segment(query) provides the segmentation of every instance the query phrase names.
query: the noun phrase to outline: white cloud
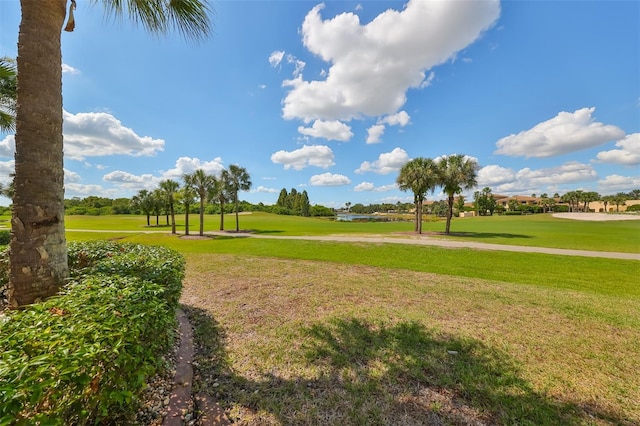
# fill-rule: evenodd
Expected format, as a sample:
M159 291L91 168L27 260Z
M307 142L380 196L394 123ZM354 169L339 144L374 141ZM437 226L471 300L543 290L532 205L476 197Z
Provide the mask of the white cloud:
M375 187L374 183L368 182L362 182L354 187L354 191L357 192L371 191L380 192L385 192L398 189L397 184L384 185L379 187Z
M304 135L323 138L330 140L335 140L345 142L350 140L353 135L350 126L347 125L339 121L329 121L315 120L312 127L298 127L298 132Z
M324 4L316 5L306 16L301 29L304 46L312 53L331 65L325 80L304 81L301 75L293 79L284 81L283 86L290 89L283 102L283 118L288 119L296 118L308 121L315 119L332 120L347 120L364 116L377 116L393 114L405 104L407 90L428 84L430 77L425 77L426 71L437 65L445 62L457 52L471 44L499 18L500 5L498 0L437 2L418 0L410 0L402 10L387 10L365 25L361 24L358 16L353 13L343 13L324 21L320 14Z
M80 182L82 180L81 176L77 173L64 168L64 179L65 185L72 183Z
M159 151L164 151L165 140L160 139L154 139L148 136L139 136L132 129L125 126L111 114L101 112L95 113L83 113L73 114L63 111L64 123L64 135L65 157L77 160L83 160L87 157L92 156L122 155L139 156L153 156Z
M195 170L200 169L204 170L207 174L218 175L224 168L223 162L221 158L217 157L210 161L203 161L198 158L184 157L180 157L176 162L174 167L166 171L162 172L162 179L172 179L177 180L181 179L184 174L193 173Z
M396 114L389 115L378 122L385 124L392 125L390 126L399 125L402 127L406 126L410 121L410 117L406 111L401 111Z
M6 136L0 143L0 157L14 158L15 152L15 135L11 134Z
M63 74L78 75L80 74L80 71L77 69L67 64L62 63L62 72Z
M315 175L310 178L310 185L315 186L341 186L350 184L351 180L347 177L343 175L338 174L324 173L325 174Z
M496 193L508 195L517 194L526 194L534 192L555 192L558 187L562 185L583 183L597 179L597 174L591 165L575 162L568 162L560 166L538 169L524 168L517 171L499 166L487 166L480 170L478 178L478 188L488 186Z
M361 183L357 185L354 187L354 191L358 192L367 191L373 191L375 187L374 183L368 182L361 182Z
M606 176L604 179L598 181L599 191L602 194L610 194L620 192L628 192L634 189L640 188L640 176L623 176L615 174Z
M385 126L381 124L377 124L372 126L367 130L368 135L366 141L367 144L374 144L379 143L381 142L381 138L384 133L385 129Z
M280 190L273 188L268 188L261 185L262 186L258 186L254 191L251 192L262 193L279 193L280 191Z
M284 56L285 52L283 51L276 51L272 52L268 59L270 65L275 68L276 67L280 64Z
M532 128L500 139L496 144L497 149L494 153L511 156L519 156L543 158L565 154L597 146L624 136L624 132L616 126L595 122L592 116L595 108L583 108L572 113L562 111L554 118L538 124Z
M493 187L493 186L511 182L515 179L515 174L512 169L502 167L498 165L489 165L480 169L478 173L478 187L484 188L485 187Z
M410 160L408 154L402 148L396 148L388 153L383 153L379 155L378 160L372 162L364 161L361 165L355 172L358 173L372 172L385 175L393 172L397 172L404 164Z
M432 71L426 79L421 83L420 88L425 88L431 86L432 83L435 77L435 72Z
M104 181L116 184L121 188L131 190L138 190L142 189L153 190L157 188L161 179L161 178L154 176L150 174L136 175L124 171L116 170L118 171L111 172L103 176Z
M68 184L65 184L65 198L80 197L94 196L98 194L105 197L115 198L120 196L116 191L106 190L101 185L91 184L87 184L72 183Z
M292 73L294 77L296 77L300 75L304 69L305 65L307 64L303 61L299 60L292 55L290 54L288 55L287 56L287 63L295 65L294 70Z
M7 184L11 182L12 178L10 178L10 174L14 173L15 169L15 163L14 159L9 161L0 161L0 183Z
M334 155L332 151L328 146L320 145L303 145L303 147L299 149L290 152L282 150L278 151L271 156L271 161L278 164L283 164L285 170L292 168L296 170L301 170L308 166L314 166L323 168L327 168L334 165Z
M606 151L602 151L597 154L597 158L600 162L633 166L640 165L640 133L635 133L626 136L624 139L618 141L615 145L621 149L617 149Z

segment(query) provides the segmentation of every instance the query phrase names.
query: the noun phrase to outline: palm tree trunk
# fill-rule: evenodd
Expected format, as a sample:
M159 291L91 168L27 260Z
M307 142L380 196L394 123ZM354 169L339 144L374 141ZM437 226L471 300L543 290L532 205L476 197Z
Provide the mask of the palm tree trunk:
M205 198L201 197L200 204L200 214L199 212L200 220L199 231L199 235L202 236L204 235L204 199Z
M448 206L446 220L446 228L445 233L448 234L450 233L450 225L452 217L453 208L454 196L452 193L448 198Z
M221 207L220 216L220 231L223 231L224 229L224 201L221 197L220 202L220 209Z
M236 195L235 202L235 208L236 226L236 232L239 232L239 211L238 198Z
M185 235L189 236L189 211L190 205L186 204L185 205Z
M67 254L64 227L64 205L62 111L61 34L65 16L66 0L21 0L22 19L20 26L18 44L18 98L15 143L15 192L13 200L12 235L10 246L10 267L9 300L12 306L26 305L56 294L68 276Z
M170 208L171 222L172 234L176 234L176 233L175 212L173 203L172 205L171 203Z

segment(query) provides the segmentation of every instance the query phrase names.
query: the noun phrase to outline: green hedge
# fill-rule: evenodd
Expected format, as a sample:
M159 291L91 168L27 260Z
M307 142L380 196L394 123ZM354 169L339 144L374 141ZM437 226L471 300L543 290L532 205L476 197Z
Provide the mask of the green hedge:
M70 243L69 260L72 278L58 296L22 310L9 312L0 322L0 425L23 424L75 424L122 423L128 413L135 412L137 400L149 377L162 369L161 357L170 347L175 337L175 314L184 276L184 259L179 253L166 248L100 241L96 242Z

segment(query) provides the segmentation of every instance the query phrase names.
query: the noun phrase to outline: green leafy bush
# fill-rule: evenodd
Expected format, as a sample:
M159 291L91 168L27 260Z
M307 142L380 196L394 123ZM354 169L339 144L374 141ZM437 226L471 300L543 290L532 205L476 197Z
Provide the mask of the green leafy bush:
M8 245L10 241L10 231L8 230L1 230L0 233L0 245Z
M137 398L148 378L162 368L161 357L173 342L175 326L175 315L184 274L184 260L179 253L167 248L104 242L73 243L69 245L69 262L73 277L59 295L20 311L9 312L0 322L0 425L19 424L72 424L121 423L118 419L134 410Z
M504 215L522 215L523 212L520 210L509 210L504 212Z
M640 212L640 204L635 204L637 205L631 205L626 208L626 212Z

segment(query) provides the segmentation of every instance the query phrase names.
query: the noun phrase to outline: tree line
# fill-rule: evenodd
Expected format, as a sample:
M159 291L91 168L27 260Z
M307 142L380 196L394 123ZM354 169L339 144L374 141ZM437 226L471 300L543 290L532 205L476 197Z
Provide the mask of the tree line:
M198 206L199 220L199 235L204 235L204 218L206 205L210 203L218 204L221 217L220 224L220 230L224 230L224 215L227 205L231 205L235 214L236 231L240 231L239 222L240 203L238 195L239 191L248 191L252 184L250 176L246 169L237 165L230 165L228 169L223 169L219 175L208 174L202 169L197 169L192 173L182 175L182 184L172 179L167 179L160 182L159 187L155 191L141 190L131 200L130 206L134 210L147 216L147 227L151 225L150 220L151 216L156 216L156 225L160 215L165 214L170 221L172 234L176 234L176 220L177 206L181 206L185 216L185 235L189 235L189 218L193 206Z

